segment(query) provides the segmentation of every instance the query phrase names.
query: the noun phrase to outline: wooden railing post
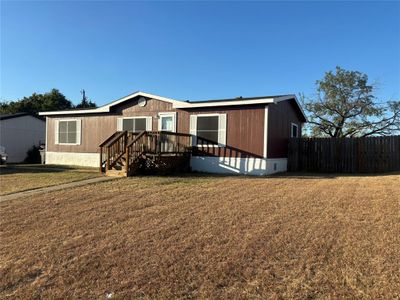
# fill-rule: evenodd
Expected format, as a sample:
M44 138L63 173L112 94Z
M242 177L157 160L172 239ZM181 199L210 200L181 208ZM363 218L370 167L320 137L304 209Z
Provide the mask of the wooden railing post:
M110 166L110 149L111 148L107 147L107 154L105 170L108 171Z
M134 164L140 156L147 153L161 156L163 152L175 153L175 155L184 154L191 154L193 151L193 147L192 142L193 136L189 134L157 131L144 131L138 134L132 134L125 131L116 133L100 145L100 170L103 170L103 165L105 162L105 170L106 172L112 169L116 164L120 163L124 164L121 160L127 159L123 169L125 170L127 175L132 171L132 164ZM208 142L200 138L198 143L204 152L208 146Z
M128 161L130 161L129 154L129 147L126 146L126 163L125 167L126 175L128 176L130 162Z
M164 134L161 132L157 135L156 135L158 139L157 148L159 156L160 155L162 150L162 143L165 143L166 141L166 134Z
M102 155L103 151L102 152L102 147L100 147L100 172L101 174L103 170L102 167L102 163L103 163L102 159Z

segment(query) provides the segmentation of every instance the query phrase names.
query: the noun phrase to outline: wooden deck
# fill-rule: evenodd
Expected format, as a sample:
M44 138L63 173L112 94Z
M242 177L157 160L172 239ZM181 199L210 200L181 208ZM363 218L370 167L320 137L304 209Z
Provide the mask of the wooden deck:
M167 173L188 171L190 158L192 151L192 136L189 134L159 131L144 131L139 133L135 133L124 131L118 131L113 134L100 145L100 171L109 176L131 176L138 173Z

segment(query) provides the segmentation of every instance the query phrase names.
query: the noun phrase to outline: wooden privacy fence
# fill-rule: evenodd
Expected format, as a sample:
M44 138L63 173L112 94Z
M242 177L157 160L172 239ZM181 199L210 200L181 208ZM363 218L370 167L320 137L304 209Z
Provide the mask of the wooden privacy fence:
M368 173L398 171L400 170L400 136L388 136L384 137L348 138L293 138L289 140L288 159L288 171L325 172L350 173Z

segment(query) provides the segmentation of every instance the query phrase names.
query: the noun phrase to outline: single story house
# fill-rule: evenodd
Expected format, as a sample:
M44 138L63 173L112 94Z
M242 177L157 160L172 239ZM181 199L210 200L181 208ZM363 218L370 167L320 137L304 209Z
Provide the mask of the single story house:
M44 118L27 113L17 113L13 114L4 114L0 115L0 146L4 147L7 154L7 162L14 163L23 162L27 155L27 151L33 146L39 146L45 142L46 130L46 124Z
M262 175L285 171L287 166L287 146L289 137L300 137L302 125L307 119L295 95L285 95L201 101L182 101L141 92L136 92L127 96L100 107L92 109L42 112L39 114L46 117L46 163L88 166L99 166L101 157L99 145L115 136L116 132L132 132L137 135L141 132L166 132L177 135L190 135L193 152L191 152L190 165L192 170L204 172ZM120 145L106 150L115 153L114 162L124 156L125 149L120 138Z

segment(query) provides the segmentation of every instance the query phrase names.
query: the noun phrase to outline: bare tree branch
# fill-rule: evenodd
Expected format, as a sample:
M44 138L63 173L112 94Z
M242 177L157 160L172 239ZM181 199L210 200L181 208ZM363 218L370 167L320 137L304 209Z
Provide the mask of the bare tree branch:
M368 79L367 75L354 71L347 71L337 66L335 73L331 72L327 72L322 80L317 81L317 90L316 97L307 100L303 94L301 97L306 109L310 121L309 126L312 130L313 134L319 136L350 137L393 134L400 133L400 101L376 102L373 93L375 86L368 84Z

